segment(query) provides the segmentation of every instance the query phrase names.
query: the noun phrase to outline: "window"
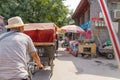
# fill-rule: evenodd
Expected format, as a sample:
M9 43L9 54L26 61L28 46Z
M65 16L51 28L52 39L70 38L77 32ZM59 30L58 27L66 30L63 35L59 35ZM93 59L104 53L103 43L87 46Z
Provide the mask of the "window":
M115 9L120 9L120 3L112 3L112 8Z
M117 3L116 7L117 5L117 7L115 8L120 9L120 3Z

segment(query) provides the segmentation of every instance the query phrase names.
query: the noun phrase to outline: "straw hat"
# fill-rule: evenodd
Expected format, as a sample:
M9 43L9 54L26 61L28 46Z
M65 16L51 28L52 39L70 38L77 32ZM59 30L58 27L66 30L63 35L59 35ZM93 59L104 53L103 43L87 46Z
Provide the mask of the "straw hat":
M17 16L15 17L9 18L8 21L8 25L4 26L7 28L11 28L20 27L24 26L24 24L21 18L22 17Z

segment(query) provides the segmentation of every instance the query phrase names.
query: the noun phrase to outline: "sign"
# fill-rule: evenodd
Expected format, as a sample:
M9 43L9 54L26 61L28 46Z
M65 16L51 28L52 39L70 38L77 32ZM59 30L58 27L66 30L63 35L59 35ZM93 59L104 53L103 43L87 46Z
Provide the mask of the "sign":
M97 17L93 17L92 19L91 17L91 20L96 21L96 20L100 20L101 19Z

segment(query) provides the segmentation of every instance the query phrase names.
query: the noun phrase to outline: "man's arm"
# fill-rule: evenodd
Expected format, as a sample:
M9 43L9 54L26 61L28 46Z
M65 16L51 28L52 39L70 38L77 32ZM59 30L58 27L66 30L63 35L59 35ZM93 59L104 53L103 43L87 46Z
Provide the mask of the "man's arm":
M41 69L43 68L43 64L42 66L41 61L37 53L36 52L32 52L31 55L37 64L38 68Z

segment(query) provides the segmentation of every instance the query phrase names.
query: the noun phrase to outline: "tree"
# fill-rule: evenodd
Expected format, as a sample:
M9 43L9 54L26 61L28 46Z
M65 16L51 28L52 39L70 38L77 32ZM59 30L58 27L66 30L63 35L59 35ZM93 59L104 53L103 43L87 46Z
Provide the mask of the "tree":
M69 21L67 17L67 14L69 14L69 11L66 5L65 7L62 1L63 0L0 0L0 15L3 16L7 19L14 16L21 16L24 22L27 23L37 23L52 22L58 25L58 26L62 26L68 24L67 22Z

